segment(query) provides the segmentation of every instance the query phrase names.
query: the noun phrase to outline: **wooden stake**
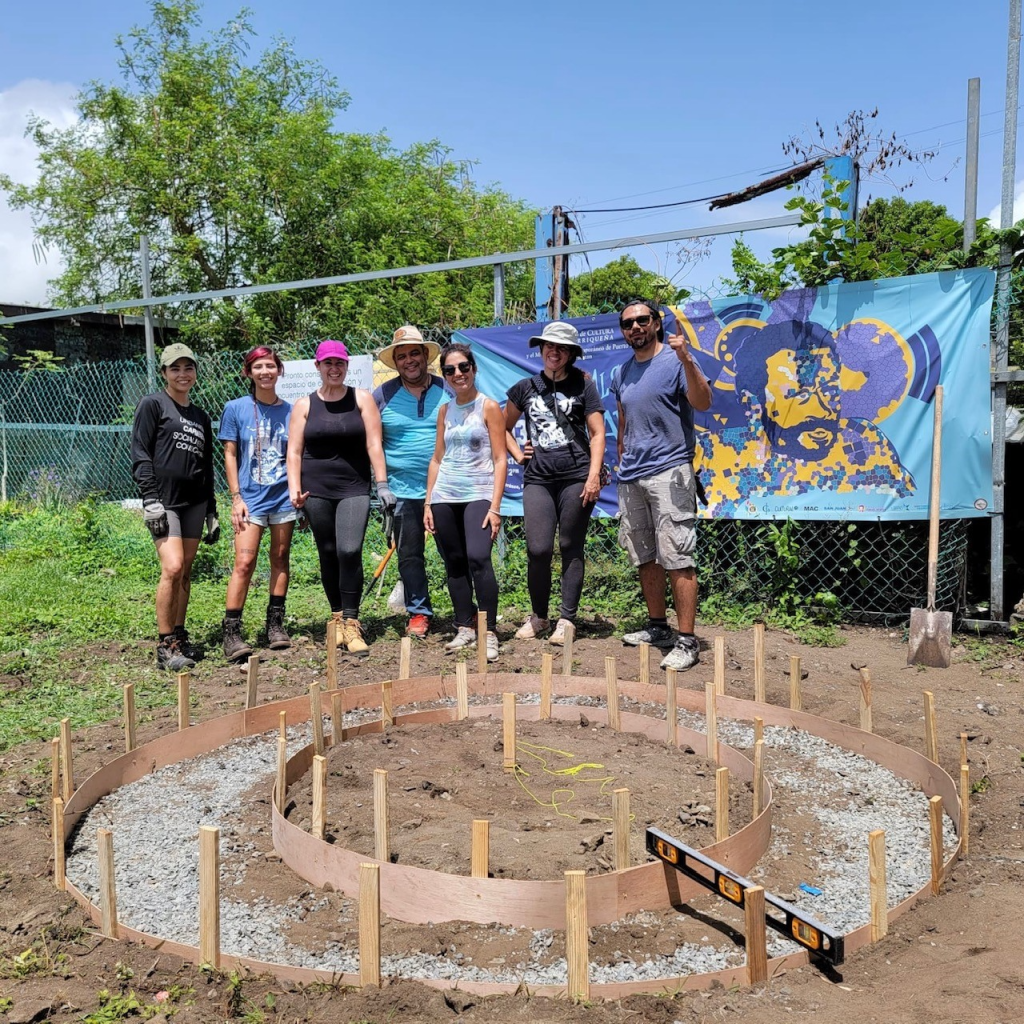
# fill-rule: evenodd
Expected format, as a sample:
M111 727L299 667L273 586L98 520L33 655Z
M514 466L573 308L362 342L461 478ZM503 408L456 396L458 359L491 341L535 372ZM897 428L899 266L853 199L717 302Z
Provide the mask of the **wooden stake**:
M562 676L566 678L571 677L572 673L573 657L573 649L575 634L575 625L572 623L567 623L564 632L564 638L562 668Z
M137 747L136 734L136 714L134 684L129 683L123 685L124 721L125 743L125 752L129 753Z
M714 682L716 695L724 695L726 683L725 676L725 637L721 635L714 637Z
M338 629L339 623L332 617L327 621L326 632L326 651L327 657L326 676L327 690L333 690L338 687Z
M60 723L60 737L61 759L63 767L62 782L62 796L65 806L70 799L74 791L73 754L69 718L63 718Z
M376 863L361 863L359 871L359 977L361 987L381 987L380 914L380 865Z
M344 739L344 720L343 695L341 691L337 690L330 691L331 711L332 746L340 745Z
M55 799L61 796L60 753L60 740L57 736L51 739L51 800Z
M861 679L860 690L860 730L870 733L873 731L872 710L872 683L869 669L863 666L860 670Z
M753 668L754 676L754 700L759 703L766 703L764 643L765 627L763 622L755 622L754 627L753 639L754 649L754 664Z
M474 819L472 823L471 862L471 877L478 878L487 878L489 874L489 819Z
M385 729L394 725L393 696L393 682L389 680L381 683L381 713L382 727Z
M309 686L310 710L310 717L312 728L314 755L323 756L325 747L323 726L320 683L314 682Z
M65 868L66 864L64 838L64 803L61 797L57 796L52 799L52 830L54 861L54 883L56 888L62 892L66 887L66 877Z
M118 919L116 901L116 891L114 867L113 835L110 830L100 827L97 831L97 839L102 935L112 939L118 939Z
M759 716L755 716L753 719L754 735L754 743L756 743L763 740L764 719Z
M937 895L940 891L943 879L943 830L942 815L943 811L942 798L937 795L930 798L929 807L932 884L932 895Z
M182 672L177 674L178 694L178 731L184 731L190 727L190 676L188 672Z
M259 657L256 653L248 657L247 661L246 680L247 686L246 705L246 709L251 709L256 707L258 702L258 685Z
M566 901L566 948L568 997L574 1002L590 1000L589 976L588 926L585 872L580 870L565 871Z
M539 716L541 720L549 720L551 716L553 661L553 655L547 651L542 654L541 675L540 704Z
M924 705L925 747L926 756L933 762L938 763L936 722L933 693L929 691L923 691Z
M965 767L968 763L967 746L968 741L966 732L960 732L960 765Z
M801 683L802 681L801 657L794 655L790 655L790 710L802 711Z
M744 891L744 903L746 956L748 984L760 984L767 981L767 957L764 890L762 886L751 886Z
M628 788L619 788L612 791L612 810L614 835L613 866L616 871L627 869L630 865L630 793Z
M412 638L408 636L401 638L400 651L399 680L409 679L411 675Z
M283 815L285 811L287 786L287 737L279 735L277 742L277 750L276 797L275 803L279 813Z
M717 764L718 758L717 729L717 714L716 695L713 682L708 681L705 689L706 697L706 712L707 744L706 755L708 759Z
M716 787L716 842L725 841L729 836L729 769L723 766L717 769L715 777Z
M503 693L503 771L508 772L514 772L517 763L516 748L516 695L512 693Z
M457 719L462 720L468 717L468 674L465 662L459 662L456 666L456 686L457 708Z
M762 738L754 743L752 817L756 817L763 811L764 759L764 742Z
M477 618L477 673L482 676L486 675L488 665L486 649L487 619L486 612L478 611Z
M200 926L199 945L201 962L207 964L216 969L220 968L220 904L219 881L219 839L220 831L217 827L200 826L199 833L199 922Z
M667 731L666 742L672 746L678 746L678 723L677 700L677 670L670 668L666 670L666 713Z
M312 815L311 834L317 839L323 841L326 837L327 772L327 761L323 755L314 755L312 765Z
M374 770L373 783L375 859L387 863L390 859L388 787L388 771L378 768Z
M608 726L615 731L620 731L620 712L618 694L616 659L612 657L605 657L605 669L607 700Z
M967 857L969 850L969 815L970 781L968 765L962 764L960 771L960 809L959 832L961 843L961 856Z
M639 659L639 672L638 681L642 684L650 684L650 644L642 642L638 645Z
M888 931L886 848L886 836L884 830L876 830L869 833L869 887L870 909L870 937L872 942L878 941L886 935Z

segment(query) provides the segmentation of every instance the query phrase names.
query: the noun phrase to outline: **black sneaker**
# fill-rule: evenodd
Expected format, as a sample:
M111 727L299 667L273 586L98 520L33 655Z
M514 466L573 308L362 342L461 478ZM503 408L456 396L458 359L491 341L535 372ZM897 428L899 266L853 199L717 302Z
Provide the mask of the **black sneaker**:
M660 664L660 668L665 669L671 668L680 671L685 671L697 664L699 660L699 643L696 637L692 635L679 635L673 647L667 654Z
M200 660L201 652L191 641L187 629L183 626L179 626L175 628L175 636L179 650L186 658L195 661Z
M677 633L671 626L660 624L649 623L645 629L623 635L622 642L630 646L639 646L642 642L661 649L670 649L676 643Z
M156 655L158 669L177 673L186 671L195 667L195 661L183 653L180 648L176 636L172 636L158 645Z

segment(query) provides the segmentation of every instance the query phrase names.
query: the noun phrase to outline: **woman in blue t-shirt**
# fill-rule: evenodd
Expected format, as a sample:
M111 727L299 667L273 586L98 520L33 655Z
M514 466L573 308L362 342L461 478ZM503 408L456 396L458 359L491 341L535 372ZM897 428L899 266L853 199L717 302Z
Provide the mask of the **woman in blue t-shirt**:
M291 405L277 396L276 387L285 366L276 352L262 345L250 351L244 358L242 375L250 381L250 395L228 402L221 418L219 437L224 444L226 476L232 500L231 519L235 540L234 568L228 584L223 633L224 656L230 661L240 661L254 653L241 637L241 616L265 527L270 529L270 580L266 627L268 648L285 649L292 645L284 626L284 608L289 579L289 557L294 526L299 514L290 501L287 477L286 456Z

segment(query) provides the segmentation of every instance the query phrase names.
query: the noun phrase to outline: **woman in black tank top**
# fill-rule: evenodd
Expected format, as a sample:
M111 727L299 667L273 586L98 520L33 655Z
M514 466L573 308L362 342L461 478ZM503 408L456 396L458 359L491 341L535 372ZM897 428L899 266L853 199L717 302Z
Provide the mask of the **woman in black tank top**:
M377 482L378 497L385 506L395 504L387 483L379 413L370 392L345 385L349 356L343 343L326 339L317 348L316 363L322 382L317 391L296 401L291 414L287 459L289 489L293 505L306 511L318 551L323 589L330 603L332 615L340 624L340 643L354 656L369 655L358 614L363 585L362 548L369 514L371 478Z

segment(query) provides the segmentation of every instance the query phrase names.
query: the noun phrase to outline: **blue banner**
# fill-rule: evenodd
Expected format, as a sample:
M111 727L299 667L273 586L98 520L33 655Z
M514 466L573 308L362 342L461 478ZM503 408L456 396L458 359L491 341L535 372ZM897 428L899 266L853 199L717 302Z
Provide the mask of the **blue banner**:
M665 334L682 332L714 391L712 409L697 416L697 466L710 503L701 516L745 519L900 520L928 518L934 386L944 384L941 504L943 517L987 516L992 501L989 327L995 273L985 268L788 291L772 304L754 296L697 301L665 311ZM479 363L479 389L503 403L507 389L519 379L540 371L539 351L528 346L541 324L466 330L456 337L473 345ZM592 377L605 403L608 463L615 463L616 416L608 387L613 369L630 357L615 313L573 320L586 356L578 365ZM521 511L521 469L511 462L504 509L513 514ZM617 511L614 483L602 492L599 509L607 515Z

